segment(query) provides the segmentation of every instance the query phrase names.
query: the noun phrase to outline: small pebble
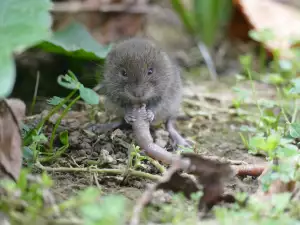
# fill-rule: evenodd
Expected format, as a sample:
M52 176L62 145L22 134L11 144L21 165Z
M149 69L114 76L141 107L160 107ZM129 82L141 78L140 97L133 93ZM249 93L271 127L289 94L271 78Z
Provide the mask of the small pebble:
M122 138L126 138L126 136L122 130L118 129L116 129L116 130L112 132L111 137L111 139L114 139L115 137Z
M93 151L91 155L94 157L98 157L99 155L99 153L95 151Z
M86 156L86 151L82 149L78 151L79 156Z
M80 142L80 148L85 149L90 149L91 147L91 145L90 144L86 142L82 142L81 144Z

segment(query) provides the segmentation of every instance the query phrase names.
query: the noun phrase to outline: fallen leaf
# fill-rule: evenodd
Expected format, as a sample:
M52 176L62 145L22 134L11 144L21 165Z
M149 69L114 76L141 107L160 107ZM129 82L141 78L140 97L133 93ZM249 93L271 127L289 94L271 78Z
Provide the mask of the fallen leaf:
M246 21L244 24L247 24L247 28L252 28L256 31L261 32L265 30L271 30L274 35L274 39L265 41L265 46L268 51L275 52L273 51L278 50L281 57L289 58L293 56L291 50L294 44L290 40L295 40L300 41L300 10L297 8L277 0L236 0L232 2L236 5L235 6L239 13L243 14ZM241 30L248 33L249 30Z
M22 120L25 115L26 106L21 100L17 99L10 99L6 100L1 100L0 103L0 172L0 179L7 178L12 178L13 180L17 180L21 169L22 163L22 156L21 143L22 141L19 126Z

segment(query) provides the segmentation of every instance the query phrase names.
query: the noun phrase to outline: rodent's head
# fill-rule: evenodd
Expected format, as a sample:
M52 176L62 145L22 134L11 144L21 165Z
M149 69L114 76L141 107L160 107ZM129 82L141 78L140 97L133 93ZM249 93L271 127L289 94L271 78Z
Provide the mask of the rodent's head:
M172 80L173 72L172 65L166 53L155 46L154 43L146 39L133 38L122 42L118 44L111 50L106 59L104 77L104 83L105 85L109 96L122 101L128 101L138 103L145 102L154 98L158 98L163 95L170 84Z

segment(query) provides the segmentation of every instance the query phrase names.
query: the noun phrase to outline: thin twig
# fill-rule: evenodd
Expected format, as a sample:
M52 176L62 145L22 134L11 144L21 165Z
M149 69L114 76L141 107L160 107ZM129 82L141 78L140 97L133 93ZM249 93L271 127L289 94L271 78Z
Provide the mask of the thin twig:
M41 163L38 162L34 165L38 168L44 171L55 172L83 172L100 173L104 174L121 175L124 173L124 170L118 169L106 169L86 168L77 168L59 167L55 168L43 166ZM161 177L158 175L154 175L147 173L130 169L130 174L134 176L149 179L155 181L156 181Z
M98 181L97 173L93 173L93 177L95 181L96 185L98 188L99 189L101 189L101 187Z
M150 185L137 202L133 210L133 215L130 222L130 225L138 225L140 220L140 215L144 207L149 201L151 198L151 197L157 188L158 185L167 181L171 178L171 177L177 170L181 168L182 164L183 163L179 160L174 160L171 166L167 172L161 177L160 182L156 182L155 184Z

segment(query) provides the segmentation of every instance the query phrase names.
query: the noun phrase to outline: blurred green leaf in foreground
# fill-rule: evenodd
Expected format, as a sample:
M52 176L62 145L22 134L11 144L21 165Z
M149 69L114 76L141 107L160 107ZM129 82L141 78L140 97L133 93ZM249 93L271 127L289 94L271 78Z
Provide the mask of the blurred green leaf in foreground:
M65 28L61 30L56 32L51 38L44 42L38 46L49 52L57 53L79 58L91 60L99 60L104 59L110 50L110 46L101 46L90 34L82 24L73 22Z
M52 20L49 11L52 5L50 0L28 0L24 1L16 0L0 0L0 19L1 17L0 26L0 68L0 97L8 97L11 93L16 79L15 68L15 64L13 58L13 53L21 52L22 51L49 37L51 33Z

